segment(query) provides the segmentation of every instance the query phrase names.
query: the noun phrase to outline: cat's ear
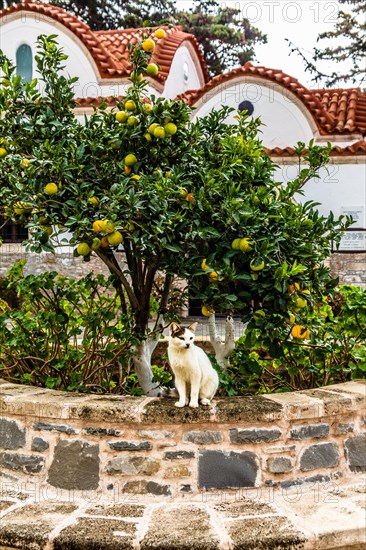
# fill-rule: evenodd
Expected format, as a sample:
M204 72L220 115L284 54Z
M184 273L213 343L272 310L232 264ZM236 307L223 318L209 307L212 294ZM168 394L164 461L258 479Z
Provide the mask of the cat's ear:
M170 335L172 335L179 331L180 329L179 325L175 324L177 323L172 322L169 327L170 333Z
M195 332L198 325L198 322L195 322L191 324L188 328L188 330L189 330L194 333Z

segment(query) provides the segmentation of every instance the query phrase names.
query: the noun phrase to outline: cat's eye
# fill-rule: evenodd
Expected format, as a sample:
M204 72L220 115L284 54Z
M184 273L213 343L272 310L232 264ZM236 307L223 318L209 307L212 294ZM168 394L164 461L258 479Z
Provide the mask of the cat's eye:
M190 340L193 340L193 337L190 337Z
M179 337L177 338L184 341L186 339L183 337Z

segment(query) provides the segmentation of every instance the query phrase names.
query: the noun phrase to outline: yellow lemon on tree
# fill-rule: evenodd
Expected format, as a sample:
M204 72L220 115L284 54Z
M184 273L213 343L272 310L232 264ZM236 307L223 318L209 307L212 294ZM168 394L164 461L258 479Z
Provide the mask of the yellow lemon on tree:
M153 123L149 126L148 131L149 133L153 135L155 130L159 125L160 124L154 123Z
M161 139L165 138L166 134L164 127L158 125L155 129L153 134L155 138Z
M260 309L255 311L254 310L253 316L255 320L259 320L264 319L266 315L264 311Z
M92 225L93 226L93 230L98 233L104 231L105 223L105 221L103 220L95 220Z
M124 171L125 175L130 175L132 171L132 168L126 165L124 167Z
M217 272L213 271L209 273L209 280L210 282L214 282L218 280L219 278L219 276Z
M250 269L255 272L260 271L264 269L265 265L264 261L260 258L255 258L257 259L253 259L250 263Z
M130 232L134 230L135 228L135 226L133 222L129 222L124 226L126 230Z
M164 126L165 131L168 136L174 135L177 131L177 127L174 123L170 122Z
M82 256L87 256L90 252L90 247L87 243L83 242L77 246L77 253Z
M131 175L131 179L138 180L142 177L141 176L136 174L135 173L132 177Z
M156 38L160 39L165 38L166 34L165 30L163 29L157 29L154 34Z
M122 123L126 122L129 116L127 112L125 111L120 111L116 113L115 117L117 121L117 122Z
M185 200L193 204L197 203L196 202L194 198L192 193L188 193L185 198Z
M147 65L146 70L146 74L152 77L156 76L157 75L159 71L159 67L154 63L151 63Z
M101 242L99 238L94 238L92 242L91 249L94 250L94 251L99 249L101 245Z
M291 294L300 290L300 284L296 282L295 283L288 286L288 292Z
M249 238L246 237L240 240L240 242L239 249L244 252L248 252L252 250L252 244Z
M139 82L142 81L142 74L138 72L134 71L132 71L130 75L130 77L131 81L135 82Z
M96 197L90 197L89 199L88 197L88 202L94 206L95 207L97 207L99 204L99 199Z
M127 120L127 126L132 127L136 126L139 122L139 119L135 116L129 116Z
M240 243L242 239L241 238L237 238L233 240L231 244L231 248L234 250L240 250Z
M110 234L114 232L115 230L115 226L113 222L109 220L104 220L104 227L103 231L108 234Z
M303 308L307 306L307 301L304 299L300 297L298 297L295 302L296 308L302 309Z
M152 110L153 108L153 106L149 103L145 102L144 104L143 102L143 109L144 107L145 111L149 111L148 112Z
M152 140L151 134L147 133L146 134L145 132L144 137L148 142L151 142Z
M294 324L295 320L295 315L293 313L289 313L289 315L288 319L290 324Z
M7 154L7 150L5 148L1 147L0 148L0 158L2 158L6 156Z
M153 52L155 48L155 42L151 39L147 39L142 42L142 46L143 50L149 53Z
M107 235L107 239L110 245L114 246L118 246L123 241L123 237L121 233L118 231L114 231L114 232Z
M20 163L20 167L24 169L27 169L31 167L30 164L30 163L29 159L25 158L24 158L22 159L21 159Z
M51 195L56 194L58 191L58 187L55 183L51 182L45 186L44 191L46 194Z
M304 339L308 339L310 336L310 331L301 325L296 325L292 327L291 331L291 335L295 338Z
M206 262L207 262L206 258L202 260L201 266L202 270L204 270L205 271L209 269L209 267L208 267Z
M214 309L211 306L207 305L203 305L201 309L202 315L208 317L209 317L215 313Z
M100 241L101 247L106 248L110 247L109 246L109 243L107 237L103 236L105 237L102 237Z
M134 101L130 99L125 102L124 106L127 111L135 111L137 107L135 101Z
M124 160L124 164L129 167L132 167L137 161L137 159L135 155L131 153L127 155Z
M30 213L32 211L33 207L31 204L24 202L19 202L15 204L13 209L16 214L19 215L26 213Z

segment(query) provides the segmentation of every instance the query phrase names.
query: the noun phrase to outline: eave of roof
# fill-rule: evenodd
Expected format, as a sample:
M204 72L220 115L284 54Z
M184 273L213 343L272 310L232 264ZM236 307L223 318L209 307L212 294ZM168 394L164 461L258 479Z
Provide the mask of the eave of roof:
M234 69L229 72L216 76L199 89L188 91L178 97L190 105L194 105L206 94L219 86L225 85L232 80L241 77L253 77L274 82L291 92L301 100L312 116L321 134L343 134L360 132L363 136L366 132L366 94L357 88L345 89L310 90L305 87L296 79L278 69L272 69L261 66L255 66L248 62L242 67Z
M63 25L79 38L90 53L95 62L101 77L107 79L128 77L132 71L127 47L129 42L135 45L147 29L129 29L93 32L90 27L81 21L75 16L58 7L37 2L27 2L14 4L0 11L0 18L23 11L33 12L47 16ZM152 35L151 37L157 44L152 57L152 62L156 63L162 68L154 80L164 83L168 75L175 54L178 48L186 41L191 44L198 57L205 82L209 80L207 66L197 39L191 34L183 32L180 26L167 27L163 26L167 36L159 41Z

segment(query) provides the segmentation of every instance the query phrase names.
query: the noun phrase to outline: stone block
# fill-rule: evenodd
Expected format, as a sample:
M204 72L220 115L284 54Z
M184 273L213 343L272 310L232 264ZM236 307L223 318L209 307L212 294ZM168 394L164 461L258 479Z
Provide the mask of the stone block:
M229 431L231 443L236 444L242 444L261 443L266 442L266 443L278 440L282 434L281 430L277 428L270 429L260 428L254 428L252 429L232 429Z
M320 468L328 468L336 466L339 462L339 450L337 444L332 442L328 442L326 443L319 443L306 448L303 452L300 459L300 467L301 471L308 471Z
M165 439L174 437L175 433L175 432L164 430L140 430L142 431L138 431L138 435L143 438L152 439Z
M32 441L31 450L34 451L38 452L42 452L49 449L49 443L45 440L39 437L34 437Z
M169 467L165 470L164 477L164 478L168 479L169 478L174 478L189 477L191 474L191 472L186 465L178 465L176 466Z
M83 517L77 519L76 522L64 528L53 541L52 549L57 550L76 549L81 550L98 549L109 550L132 549L136 531L136 523L129 521L125 521L122 519L87 518Z
M191 451L166 451L164 455L164 459L167 460L191 459L195 457L195 453Z
M201 550L208 550L221 547L216 534L211 527L210 517L207 511L193 505L181 505L168 509L161 507L153 511L149 526L140 545L140 550L148 550L157 549L161 550L176 549L186 550L190 549Z
M200 488L207 488L255 487L259 466L257 455L252 452L246 451L242 452L226 451L218 451L208 450L200 453L199 459L198 476L198 483Z
M90 435L105 436L117 436L115 437L122 435L123 432L117 429L111 428L91 427L88 427L83 429L83 433Z
M286 489L295 486L302 485L305 483L315 484L316 483L328 483L331 481L331 477L328 475L323 475L319 474L314 476L303 478L294 479L286 480L280 482L280 487L284 489Z
M132 441L117 441L115 442L109 442L109 447L114 450L121 451L132 451L151 450L153 446L150 442L146 441L141 441L143 442L137 441L138 442Z
M229 399L218 399L216 403L216 422L236 422L234 423L243 422L247 423L260 422L272 422L282 417L283 409L283 405L279 403L270 400L262 396L247 396L243 397L233 397Z
M336 432L335 430L336 435L343 435L345 434L354 432L355 426L355 424L353 423L338 423L336 427Z
M17 422L13 420L8 420L4 418L0 418L0 448L10 450L18 449L24 447L26 439L26 432L25 428L21 428Z
M257 517L233 520L228 526L228 532L234 544L234 548L246 550L255 549L267 549L286 550L284 549L298 550L303 549L306 541L304 534L293 525L286 517L278 516L274 516L269 518L263 517Z
M152 494L158 496L167 496L171 495L170 486L157 483L152 481L137 480L135 481L130 481L125 484L122 491L123 493L142 494Z
M297 426L291 429L290 433L289 438L299 440L311 438L318 438L327 437L329 434L329 424L320 423L318 424L312 424L300 426Z
M267 463L267 470L272 473L281 474L289 472L293 470L293 463L291 459L287 457L281 456L272 457L268 458Z
M26 473L33 474L40 472L44 465L44 457L40 456L34 455L12 454L3 452L4 453L0 453L0 465L12 470L17 470L22 471Z
M77 432L78 431L70 426L64 425L55 425L47 423L41 422L37 422L33 424L33 429L39 431L55 431L67 434L76 434Z
M94 490L98 488L99 480L99 445L80 440L71 441L67 440L60 440L56 446L52 463L49 470L48 477L48 481L52 486L66 489L87 490Z
M366 434L361 434L350 438L345 441L345 445L346 455L349 467L351 471L356 472L366 472Z
M160 459L147 458L142 456L122 456L120 457L114 458L108 462L106 469L107 473L114 475L118 474L123 475L152 475L157 473L160 468Z
M192 493L193 491L192 486L188 484L181 484L179 488L179 492L184 493Z
M223 437L220 431L192 431L184 434L183 439L184 442L188 442L193 443L199 445L208 445L218 443L223 441Z

